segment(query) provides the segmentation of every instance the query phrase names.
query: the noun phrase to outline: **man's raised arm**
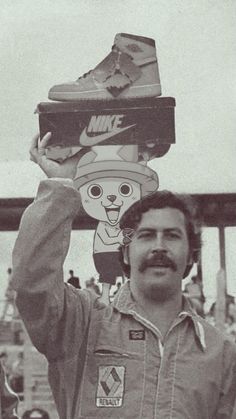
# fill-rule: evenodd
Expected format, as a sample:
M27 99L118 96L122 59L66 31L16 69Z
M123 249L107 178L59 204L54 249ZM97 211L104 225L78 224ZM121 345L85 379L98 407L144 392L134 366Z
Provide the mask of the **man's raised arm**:
M17 293L16 302L20 313L31 338L36 347L50 359L60 357L65 350L61 336L75 336L74 326L75 320L80 325L82 330L78 331L78 340L75 344L77 350L88 320L90 302L88 293L76 291L63 282L63 265L69 246L72 222L80 206L80 195L73 185L73 178L77 163L76 156L61 164L47 159L45 155L45 147L51 134L47 134L38 146L38 136L34 137L31 149L31 159L40 165L41 169L51 178L40 183L36 199L26 210L22 218L18 235L13 252L13 285Z

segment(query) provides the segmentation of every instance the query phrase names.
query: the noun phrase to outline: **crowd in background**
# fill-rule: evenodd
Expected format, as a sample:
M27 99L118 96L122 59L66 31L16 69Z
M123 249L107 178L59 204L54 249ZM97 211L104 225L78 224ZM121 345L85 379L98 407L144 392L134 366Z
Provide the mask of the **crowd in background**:
M96 277L91 277L91 278L85 281L85 288L90 291L96 295L101 296L101 286L100 288L98 281L94 278ZM83 288L81 286L79 277L74 275L74 271L73 270L69 270L69 277L67 281L66 282L71 285L78 289L79 289ZM115 286L113 287L110 298L112 302L112 300L119 290L122 284L122 280L118 280Z
M213 303L210 309L207 313L204 310L205 299L201 280L196 274L191 279L186 285L182 293L190 299L192 305L198 314L206 319L210 324L215 325L215 303ZM14 329L15 339L15 344L22 344L22 340L19 334L19 316L14 302L15 296L15 292L12 288L11 281L11 275L12 271L9 267L7 271L8 279L8 283L5 294L5 299L2 311L0 314L0 319L4 322L9 314L10 311L11 320L13 320L11 327ZM226 298L226 310L225 331L236 343L236 306L234 298L227 295ZM101 287L98 281L95 277L92 277L85 281L85 288L99 296L101 295ZM82 289L81 283L79 277L75 275L73 270L69 269L69 277L65 281L77 289ZM112 301L122 285L122 279L118 279L116 285L112 287L111 291L110 300Z
M184 286L183 294L189 298L193 307L200 316L204 317L207 321L213 325L215 325L215 303L213 303L210 309L207 313L204 310L205 299L201 280L196 274L190 278L192 279ZM13 321L11 326L14 331L16 344L22 344L22 340L19 334L19 316L14 302L15 296L15 292L12 288L11 283L11 275L12 271L9 267L7 271L8 279L8 283L5 294L5 300L0 318L3 322L6 320L10 309L10 316ZM236 306L234 298L227 295L226 298L226 310L225 331L236 343ZM95 277L92 277L85 281L85 288L99 296L101 295L101 287L98 281ZM82 289L81 283L79 277L75 275L73 270L69 269L69 277L65 281L77 289ZM118 279L116 285L112 287L111 291L110 300L112 301L117 293L118 293L123 281L122 279Z

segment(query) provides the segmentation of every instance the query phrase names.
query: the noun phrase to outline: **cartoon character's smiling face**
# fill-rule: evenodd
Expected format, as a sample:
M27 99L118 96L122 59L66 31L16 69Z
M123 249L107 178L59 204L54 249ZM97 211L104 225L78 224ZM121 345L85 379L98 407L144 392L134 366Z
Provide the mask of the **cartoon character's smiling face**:
M116 225L125 211L135 202L140 199L141 193L140 184L134 181L123 178L107 178L105 179L100 179L91 181L82 186L79 191L80 191L83 207L87 214L96 219L107 222L112 225Z

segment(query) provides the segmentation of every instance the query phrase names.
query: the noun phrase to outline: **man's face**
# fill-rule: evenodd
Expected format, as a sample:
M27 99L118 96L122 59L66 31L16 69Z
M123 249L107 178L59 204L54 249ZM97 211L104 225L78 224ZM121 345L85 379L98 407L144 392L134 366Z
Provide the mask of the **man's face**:
M164 300L174 294L181 292L181 283L186 266L191 260L184 215L180 210L168 207L162 209L151 209L142 215L142 218L133 235L131 244L125 248L124 255L124 262L130 265L131 269L131 289L135 289L151 299L160 300Z

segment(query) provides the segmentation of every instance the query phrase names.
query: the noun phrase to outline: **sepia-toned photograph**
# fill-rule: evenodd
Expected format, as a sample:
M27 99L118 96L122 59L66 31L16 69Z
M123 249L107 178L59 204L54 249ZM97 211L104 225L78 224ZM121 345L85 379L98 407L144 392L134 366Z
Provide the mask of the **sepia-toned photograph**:
M236 419L236 142L236 31L236 3L232 0L117 0L6 0L1 4L0 23L0 391L0 419Z

